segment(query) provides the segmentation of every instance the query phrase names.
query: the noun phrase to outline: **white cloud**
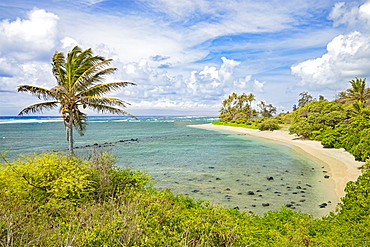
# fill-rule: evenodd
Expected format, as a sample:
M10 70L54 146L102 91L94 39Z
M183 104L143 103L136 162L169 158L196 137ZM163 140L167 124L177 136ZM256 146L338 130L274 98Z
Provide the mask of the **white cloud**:
M45 10L36 8L28 13L28 19L22 20L18 18L14 21L4 20L0 22L0 48L2 56L10 55L20 60L26 60L37 59L44 56L46 53L50 53L55 47L56 43L58 18L55 14L47 12Z
M64 49L69 49L69 50L74 47L74 46L79 45L77 41L70 37L67 37L61 40L63 50Z
M256 92L263 93L264 91L264 84L265 86L266 82L259 82L258 80L254 80L253 87L254 85L254 91Z
M352 5L348 6L343 3L337 3L334 8L330 16L336 26L343 24L348 26L352 30L354 25L362 31L353 31L347 34L342 34L337 36L328 43L326 53L318 58L305 61L292 66L291 69L292 73L300 78L300 85L305 85L312 89L317 89L323 86L336 90L340 90L348 86L348 81L356 77L366 77L370 76L369 68L370 66L370 35L366 27L370 18L370 1L360 6Z
M255 80L254 84L250 84L251 76L243 78L234 77L234 68L240 64L240 62L222 57L222 63L219 67L205 65L201 71L193 70L187 76L179 75L171 75L166 71L158 70L150 66L146 59L142 59L138 62L134 63L122 64L117 73L115 78L124 78L124 80L135 82L138 86L127 88L121 93L116 94L129 102L135 102L132 106L137 107L168 108L179 109L203 108L207 108L215 110L225 96L235 91L239 93L252 91L261 92L265 83L261 83Z

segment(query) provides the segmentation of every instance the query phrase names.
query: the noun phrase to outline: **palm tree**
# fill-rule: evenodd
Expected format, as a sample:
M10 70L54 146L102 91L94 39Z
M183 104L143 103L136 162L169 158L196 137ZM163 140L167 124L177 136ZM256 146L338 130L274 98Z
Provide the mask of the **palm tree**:
M120 108L125 108L127 103L117 98L103 97L102 95L126 86L136 84L129 82L122 82L102 83L105 76L113 73L117 69L109 67L111 59L106 59L101 56L94 56L91 48L83 51L77 45L65 56L60 52L56 52L52 59L52 71L57 81L57 85L50 90L36 86L22 85L18 87L18 92L28 92L48 102L39 103L26 107L18 115L41 112L59 107L59 111L62 115L66 129L69 153L73 154L73 127L78 131L80 135L83 135L86 129L86 122L87 118L86 114L80 111L80 106L84 109L87 107L95 111L103 113L122 114L133 116Z
M341 92L339 101L352 103L359 102L366 104L366 100L370 98L370 88L366 88L366 78L362 79L356 77L356 78L350 81L352 88L348 89L344 92Z
M249 106L251 106L252 101L256 100L255 99L255 95L251 93L249 95L248 93L247 100L249 102Z

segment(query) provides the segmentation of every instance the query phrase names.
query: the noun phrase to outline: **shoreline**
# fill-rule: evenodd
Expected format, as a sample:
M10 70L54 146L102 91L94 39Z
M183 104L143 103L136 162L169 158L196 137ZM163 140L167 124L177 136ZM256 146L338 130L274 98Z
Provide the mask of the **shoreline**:
M319 141L307 140L301 139L296 135L291 135L286 131L281 130L267 131L263 131L238 127L218 125L208 124L201 124L199 125L187 125L190 127L214 130L234 132L235 133L248 135L273 141L281 142L292 145L297 151L308 155L315 163L324 164L329 176L328 180L333 182L333 191L340 203L340 198L344 197L345 193L344 189L348 181L355 181L362 172L359 168L366 162L355 161L354 157L348 152L343 149L323 148Z

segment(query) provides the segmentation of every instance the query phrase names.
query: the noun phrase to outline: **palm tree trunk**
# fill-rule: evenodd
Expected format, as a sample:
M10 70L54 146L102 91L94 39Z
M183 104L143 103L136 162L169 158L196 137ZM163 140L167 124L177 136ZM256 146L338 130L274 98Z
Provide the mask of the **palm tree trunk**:
M72 155L73 153L73 120L71 116L69 116L69 120L66 124L67 139L68 145L68 149L70 154Z

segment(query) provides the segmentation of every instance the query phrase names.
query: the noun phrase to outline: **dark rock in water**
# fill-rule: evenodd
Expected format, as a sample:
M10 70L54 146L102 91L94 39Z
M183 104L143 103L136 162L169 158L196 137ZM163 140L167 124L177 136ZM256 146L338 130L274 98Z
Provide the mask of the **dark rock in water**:
M328 201L328 203L331 203L331 201Z
M247 194L249 195L253 195L256 194L252 191L248 191Z
M328 179L330 176L329 175L325 175L324 178Z
M210 169L214 169L216 167L207 167Z
M301 199L300 202L305 202L306 200L305 199Z
M271 176L272 177L267 177L267 180L270 181L274 180L275 179Z
M259 195L259 197L262 197L262 195Z
M195 193L199 192L199 190L194 190L191 192Z
M329 204L325 203L323 203L319 205L320 208L324 208Z
M306 186L311 187L313 187L309 184L306 184Z
M296 189L302 189L301 186L297 186Z
M239 179L235 180L238 182L241 180Z
M237 206L235 207L234 208L234 209L239 210L239 207Z
M262 206L265 207L270 206L270 204L268 203L262 203Z
M252 205L252 207L256 207L256 205Z
M216 178L216 180L221 180L221 178Z
M238 193L238 195L242 195L242 193Z
M294 192L291 194L298 194L298 192Z
M290 208L293 207L293 204L288 203L288 204L285 205L285 206Z
M227 188L224 190L229 191L230 191L230 188Z

